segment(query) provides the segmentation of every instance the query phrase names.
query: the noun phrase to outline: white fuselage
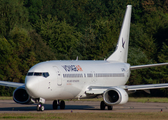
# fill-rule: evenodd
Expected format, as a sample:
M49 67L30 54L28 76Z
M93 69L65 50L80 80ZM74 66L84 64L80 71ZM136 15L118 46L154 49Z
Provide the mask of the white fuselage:
M77 61L73 60L75 61L52 61L42 62L38 64L37 64L30 69L28 73L32 72L35 73L44 73L48 72L49 73L49 77L39 76L26 76L25 80L25 84L26 90L31 97L34 98L43 98L47 100L66 99L78 98L82 98L86 97L85 91L87 90L89 86L102 86L100 87L107 86L119 86L126 85L124 84L128 81L130 74L130 65L126 63L122 63L103 61Z

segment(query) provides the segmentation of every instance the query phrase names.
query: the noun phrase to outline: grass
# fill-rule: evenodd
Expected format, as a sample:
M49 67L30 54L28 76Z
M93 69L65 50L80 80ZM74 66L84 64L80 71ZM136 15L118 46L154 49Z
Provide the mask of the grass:
M146 103L150 102L159 103L168 103L168 98L152 97L137 97L139 98L130 97L129 100L129 102L137 102Z
M137 113L45 113L42 112L38 113L0 113L0 120L7 119L21 120L20 119L30 120L34 119L35 120L49 120L53 119L58 120L111 120L109 119L118 120L139 120L143 119L146 120L159 120L168 119L168 115L165 111L165 113L156 112L150 113L141 113L143 112Z
M13 97L9 96L11 97L7 96L2 96L1 95L0 100L13 100Z

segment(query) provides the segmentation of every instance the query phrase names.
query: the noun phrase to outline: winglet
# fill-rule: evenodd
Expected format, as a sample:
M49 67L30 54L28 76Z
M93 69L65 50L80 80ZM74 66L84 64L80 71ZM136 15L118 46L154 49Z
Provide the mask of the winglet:
M126 64L127 60L128 52L129 39L130 27L131 19L131 15L132 5L127 5L127 7L125 15L122 26L120 34L116 48L115 52L106 60L108 61L112 61L125 62Z

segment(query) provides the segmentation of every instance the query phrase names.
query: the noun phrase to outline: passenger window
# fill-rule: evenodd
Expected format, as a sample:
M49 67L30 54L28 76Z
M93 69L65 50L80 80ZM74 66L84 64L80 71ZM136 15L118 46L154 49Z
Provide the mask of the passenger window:
M33 76L33 72L29 72L28 71L27 76Z
M47 78L49 75L49 73L47 72L42 74L44 75L43 76Z

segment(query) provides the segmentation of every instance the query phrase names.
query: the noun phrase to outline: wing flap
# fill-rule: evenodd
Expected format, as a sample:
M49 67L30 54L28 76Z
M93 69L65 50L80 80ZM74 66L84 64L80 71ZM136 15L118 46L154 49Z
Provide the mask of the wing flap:
M104 93L108 88L113 87L111 86L89 86L85 92L87 95L100 95Z
M99 89L95 90L89 90L84 92L88 95L100 95L104 93L105 90L106 92L106 89Z
M24 83L19 83L13 82L1 81L0 80L0 85L3 86L12 87L16 88L24 85Z

